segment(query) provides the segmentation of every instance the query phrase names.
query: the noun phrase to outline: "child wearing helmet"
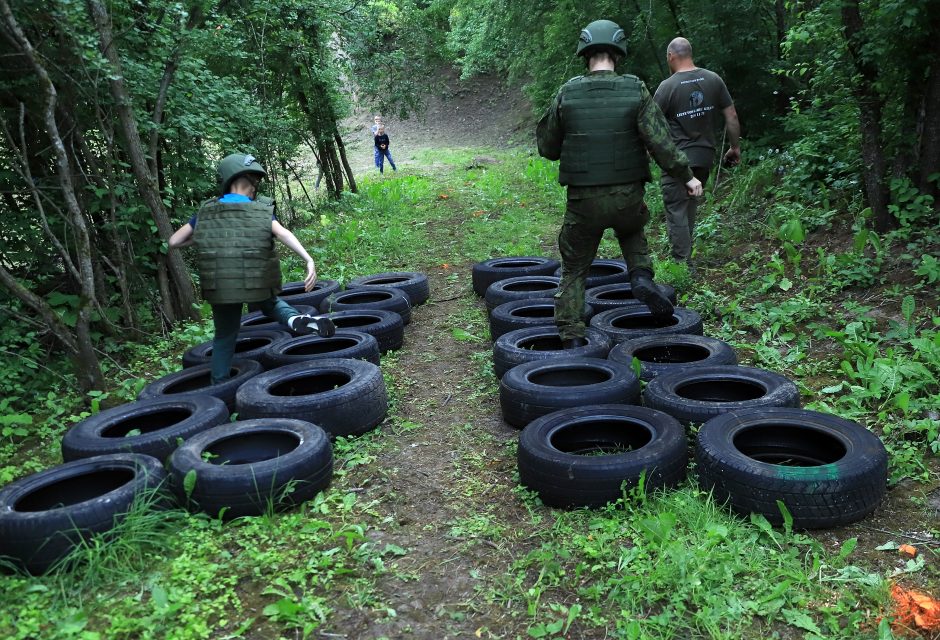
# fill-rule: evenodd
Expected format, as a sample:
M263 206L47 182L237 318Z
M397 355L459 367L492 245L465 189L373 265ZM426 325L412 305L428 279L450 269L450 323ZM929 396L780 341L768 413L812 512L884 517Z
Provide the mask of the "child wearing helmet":
M212 382L216 383L229 377L243 304L247 303L250 310L259 310L288 327L296 334L332 335L336 328L329 318L304 315L276 296L281 286L279 261L274 248L274 238L278 239L306 262L305 291L312 290L317 279L314 261L295 236L277 221L273 199L257 195L257 185L267 174L252 155L230 154L218 164L222 196L204 201L198 212L171 236L168 246L172 249L195 245L203 296L212 306L215 333L211 361Z

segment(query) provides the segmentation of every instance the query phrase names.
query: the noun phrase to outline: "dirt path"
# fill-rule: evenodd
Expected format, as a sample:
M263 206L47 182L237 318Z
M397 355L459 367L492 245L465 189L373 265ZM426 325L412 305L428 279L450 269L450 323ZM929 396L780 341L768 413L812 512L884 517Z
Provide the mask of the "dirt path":
M427 268L431 287L431 302L414 310L412 323L406 328L406 343L392 363L398 427L388 427L376 460L350 482L361 487L360 500L374 503L378 517L371 537L382 546L393 543L407 551L395 564L393 571L378 580L382 604L394 610L396 615L373 617L358 609L341 610L331 619L328 632L350 638L419 638L436 639L472 637L482 627L505 632L513 626L504 612L495 611L478 597L477 589L503 573L511 557L507 548L497 543L502 522L522 520L526 512L513 494L515 462L508 445L516 440L519 433L503 424L493 393L479 393L488 382L477 374L473 354L487 348L489 343L459 342L453 336L454 318L466 312L467 306L480 304L469 289L470 265L456 267L466 275L453 282L453 268L445 270L439 266ZM491 522L488 514L500 514Z

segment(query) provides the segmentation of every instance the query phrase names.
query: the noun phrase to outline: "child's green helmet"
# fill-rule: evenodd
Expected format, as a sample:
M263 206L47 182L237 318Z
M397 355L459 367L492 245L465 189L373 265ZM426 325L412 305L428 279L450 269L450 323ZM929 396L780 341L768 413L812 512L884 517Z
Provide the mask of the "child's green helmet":
M588 56L596 52L600 49L610 49L622 56L626 56L627 52L625 32L618 24L609 20L598 20L591 23L581 31L576 54L580 56Z
M231 154L222 159L218 164L217 171L221 184L221 192L223 195L229 192L232 182L240 176L249 173L260 174L261 177L266 177L266 173L262 166L256 161L255 157L249 154Z

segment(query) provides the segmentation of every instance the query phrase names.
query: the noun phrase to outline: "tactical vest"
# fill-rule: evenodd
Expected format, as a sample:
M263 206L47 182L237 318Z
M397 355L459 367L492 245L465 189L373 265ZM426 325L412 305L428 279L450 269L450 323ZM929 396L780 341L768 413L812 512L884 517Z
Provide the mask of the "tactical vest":
M647 152L639 135L637 123L641 101L641 80L631 75L600 74L576 78L563 85L561 101L561 119L564 130L559 171L559 181L562 185L589 186L624 184L651 180Z
M273 201L265 197L249 203L227 203L214 199L204 202L197 215L197 222L193 237L204 300L212 304L223 304L262 301L278 294L281 284L279 260L274 249L274 238L271 228L274 211Z

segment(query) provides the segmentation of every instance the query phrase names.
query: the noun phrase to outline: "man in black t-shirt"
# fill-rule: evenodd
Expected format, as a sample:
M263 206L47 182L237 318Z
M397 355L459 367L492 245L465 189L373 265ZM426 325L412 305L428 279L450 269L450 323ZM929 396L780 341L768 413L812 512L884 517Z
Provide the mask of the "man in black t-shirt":
M675 39L667 46L667 62L673 74L661 83L655 92L654 99L666 116L673 141L688 157L693 174L704 184L707 180L714 161L716 110L723 115L730 147L724 156L724 163L732 165L740 160L740 127L733 101L723 80L715 73L695 66L689 41L680 37ZM689 196L685 187L680 181L664 174L661 182L673 260L688 261L691 255L693 234L698 200Z

